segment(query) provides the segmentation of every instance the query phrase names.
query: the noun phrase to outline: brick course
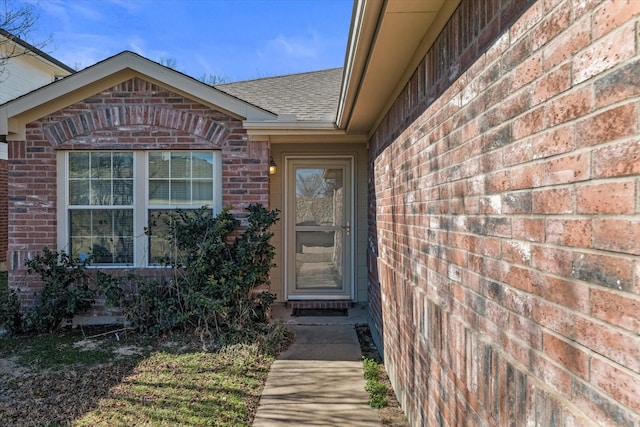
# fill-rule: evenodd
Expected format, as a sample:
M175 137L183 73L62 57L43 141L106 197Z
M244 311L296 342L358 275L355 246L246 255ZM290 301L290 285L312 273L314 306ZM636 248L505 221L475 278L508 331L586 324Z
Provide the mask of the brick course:
M388 372L412 425L452 426L557 425L640 425L640 340L640 127L638 109L640 105L640 2L620 0L463 1L370 140L369 213L369 296L374 331L381 335Z
M25 273L23 262L44 247L57 248L56 199L56 150L222 150L222 200L224 206L232 206L234 214L240 217L246 214L244 208L251 203L268 204L268 148L266 142L249 142L241 121L185 98L140 78L134 78L26 125L26 141L13 141L9 142L8 187L8 240L9 278L11 286L20 289L23 303L31 304L39 284ZM0 209L0 226L3 217Z

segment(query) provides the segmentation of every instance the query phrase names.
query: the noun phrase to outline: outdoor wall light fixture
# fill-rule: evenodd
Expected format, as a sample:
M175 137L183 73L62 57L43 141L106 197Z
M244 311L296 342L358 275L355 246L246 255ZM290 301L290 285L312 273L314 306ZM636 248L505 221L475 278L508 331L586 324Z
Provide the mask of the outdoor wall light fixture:
M277 171L277 166L272 157L270 157L269 166L269 175L275 175Z

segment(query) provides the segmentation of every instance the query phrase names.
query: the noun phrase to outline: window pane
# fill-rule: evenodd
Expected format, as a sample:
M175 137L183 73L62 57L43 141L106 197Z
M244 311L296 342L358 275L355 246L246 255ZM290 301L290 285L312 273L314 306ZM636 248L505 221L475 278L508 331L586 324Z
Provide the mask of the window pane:
M73 237L70 241L70 254L73 259L80 259L82 255L87 256L91 251L91 237Z
M81 252L91 252L95 264L109 264L118 263L133 264L133 210L110 210L98 209L94 210L82 209L69 211L70 235L70 252L75 257L79 257Z
M92 152L91 155L91 178L112 178L112 153L108 152L104 153Z
M69 203L72 205L89 205L90 194L89 185L89 181L78 181L74 180L69 182Z
M113 205L129 205L133 204L133 180L114 180L113 185Z
M87 236L91 235L91 210L71 210L69 214L70 216L70 231L72 236L80 237Z
M168 236L171 231L171 226L169 223L173 210L149 210L148 218L149 254L149 259L151 264L159 264L160 258L175 257L179 257L179 254L174 253L173 248L167 239ZM208 211L213 219L213 210L208 210Z
M169 204L169 192L170 186L169 181L160 180L156 181L149 181L149 204L154 205Z
M91 205L112 205L112 197L111 180L106 181L104 180L91 180Z
M191 175L191 153L171 152L171 178L189 178Z
M149 168L149 178L169 178L169 163L170 157L169 153L157 152L151 152L148 159L149 163L148 170Z
M169 232L170 228L168 224L170 210L149 210L148 219L149 251L149 262L153 264L158 264L160 258L170 256L170 248L168 240L166 238Z
M133 179L133 157L132 153L113 153L113 178L126 178Z
M207 181L193 181L193 197L192 204L199 206L208 205L213 204L213 184L211 180Z
M97 210L91 211L92 215L91 217L92 231L92 235L105 236L109 236L113 234L113 215L112 211L108 210Z
M113 214L114 234L119 238L126 238L129 236L133 237L133 210L126 209L128 210L115 210L111 211Z
M89 164L90 153L86 152L77 152L73 153L69 153L69 178L89 178Z
M115 263L124 263L129 264L133 263L133 238L121 238L116 241L115 250Z
M192 178L213 178L213 153L209 152L206 153L198 152L193 153L192 168Z
M191 204L191 191L189 182L181 181L172 181L171 190L171 204Z

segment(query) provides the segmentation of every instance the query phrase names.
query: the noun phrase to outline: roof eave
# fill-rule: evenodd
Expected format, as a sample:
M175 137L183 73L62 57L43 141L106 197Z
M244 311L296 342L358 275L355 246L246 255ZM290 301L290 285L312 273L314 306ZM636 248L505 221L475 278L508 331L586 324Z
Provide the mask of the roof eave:
M329 143L333 142L344 143L365 143L367 140L367 134L349 134L343 129L338 129L333 121L295 121L280 120L276 121L243 121L243 127L247 130L250 140L261 141L268 141L272 143L286 143L290 142L303 143Z
M356 133L372 133L380 122L421 61L452 14L459 4L461 0L423 0L419 2L410 2L395 0L355 0L354 9L345 63L345 72L339 104L337 119L337 127Z
M239 120L274 120L276 115L232 96L183 74L144 58L131 52L124 52L59 81L50 84L0 106L0 135L7 135L11 133L23 133L18 129L22 125L79 101L90 95L101 91L133 77L138 76L174 91L178 94L221 111Z
M54 69L58 70L60 75L65 76L76 72L73 68L65 64L39 49L18 37L0 28L0 36L19 46L26 51L30 51L33 55L38 57Z

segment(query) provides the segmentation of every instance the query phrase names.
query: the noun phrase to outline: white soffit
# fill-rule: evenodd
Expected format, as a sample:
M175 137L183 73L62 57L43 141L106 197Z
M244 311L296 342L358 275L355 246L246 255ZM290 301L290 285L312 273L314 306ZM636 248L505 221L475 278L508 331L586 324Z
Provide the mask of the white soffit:
M366 63L359 78L359 88L351 109L345 104L340 126L351 132L369 132L381 113L384 107L400 86L406 84L404 80L409 72L408 67L415 67L415 55L423 55L424 42L433 26L441 25L443 8L447 10L459 3L459 0L388 0L384 5L372 40L358 40L357 44L363 45L367 42L371 44L367 54ZM362 63L363 58L357 56L363 54L366 50L354 48L354 57L347 58L347 62ZM364 2L366 15L366 7L376 3L369 1ZM358 78L354 73L346 78Z

